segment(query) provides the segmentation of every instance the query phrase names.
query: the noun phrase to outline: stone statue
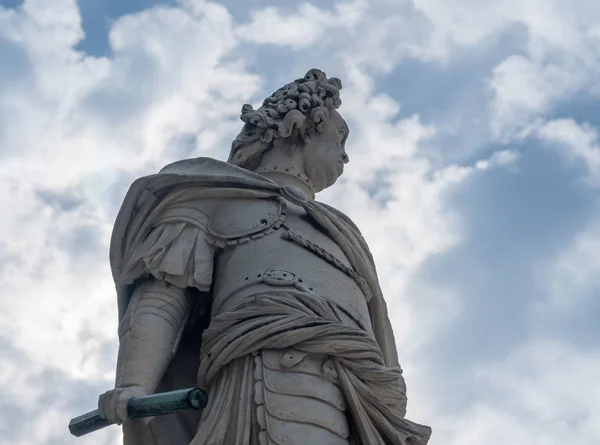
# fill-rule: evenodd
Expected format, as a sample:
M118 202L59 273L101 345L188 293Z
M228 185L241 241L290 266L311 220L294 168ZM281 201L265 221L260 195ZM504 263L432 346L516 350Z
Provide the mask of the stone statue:
M228 163L208 158L187 159L168 165L157 174L137 179L128 191L117 218L111 241L110 260L118 295L120 342L115 389L99 397L100 415L123 426L125 445L298 445L303 444L354 445L426 445L431 429L405 419L406 393L390 323L371 254L357 227L342 212L314 200L315 194L334 184L349 160L344 148L349 129L339 113L341 81L315 69L276 91L256 111L249 105L242 106L243 129L233 142ZM143 419L127 419L127 400L148 394L195 386L208 392L208 404L204 410Z

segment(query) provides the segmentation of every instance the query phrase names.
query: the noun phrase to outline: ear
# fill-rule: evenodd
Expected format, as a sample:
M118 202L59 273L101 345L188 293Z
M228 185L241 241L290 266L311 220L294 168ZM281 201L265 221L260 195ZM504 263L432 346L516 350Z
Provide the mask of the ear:
M299 133L300 142L304 145L306 145L310 143L314 134L315 130L317 130L318 126L316 126L314 122L310 121L307 121L302 127Z

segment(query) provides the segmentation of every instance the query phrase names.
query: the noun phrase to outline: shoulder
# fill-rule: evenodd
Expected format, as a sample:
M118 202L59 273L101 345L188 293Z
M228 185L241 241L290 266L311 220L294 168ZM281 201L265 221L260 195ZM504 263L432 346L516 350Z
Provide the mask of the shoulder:
M216 204L210 218L208 226L208 238L211 243L221 247L226 245L239 244L269 232L281 226L286 217L285 205L282 199L277 195L272 193L262 194L253 194L246 191L239 196L233 196Z
M181 287L195 287L203 291L209 288L211 283L213 247L206 241L212 214L218 205L218 199L201 196L206 189L195 187L177 187L172 188L159 196L155 194L140 195L138 200L126 208L122 208L113 230L110 255L114 281L119 286L127 286L142 277L149 276L166 281Z
M360 229L358 227L352 220L351 218L341 211L327 204L321 202L317 202L318 205L323 207L346 224L354 231L359 235L361 235Z

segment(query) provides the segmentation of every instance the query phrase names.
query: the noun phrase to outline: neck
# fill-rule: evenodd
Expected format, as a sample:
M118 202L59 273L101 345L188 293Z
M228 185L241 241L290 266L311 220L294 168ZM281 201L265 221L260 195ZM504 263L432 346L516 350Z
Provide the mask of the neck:
M259 167L255 172L275 182L280 185L292 185L297 187L311 200L315 198L314 189L310 180L306 175L300 173L296 173L296 171L291 169L285 170L280 170L278 167L274 169L263 169L263 167Z
M255 172L281 185L290 185L298 187L310 199L314 199L315 195L314 186L310 178L304 173L304 169L301 167L300 150L294 150L294 156L287 154L284 156L282 150L275 149L266 153L261 163Z

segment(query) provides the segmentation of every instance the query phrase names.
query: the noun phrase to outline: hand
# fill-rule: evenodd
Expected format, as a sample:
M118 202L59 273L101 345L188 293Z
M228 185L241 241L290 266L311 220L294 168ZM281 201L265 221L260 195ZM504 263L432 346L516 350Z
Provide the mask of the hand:
M131 398L148 396L148 394L146 390L140 386L130 386L126 387L118 387L112 390L107 391L99 397L98 408L100 416L105 418L111 422L120 425L128 419L127 408L128 403ZM154 418L152 417L139 419L146 425Z

